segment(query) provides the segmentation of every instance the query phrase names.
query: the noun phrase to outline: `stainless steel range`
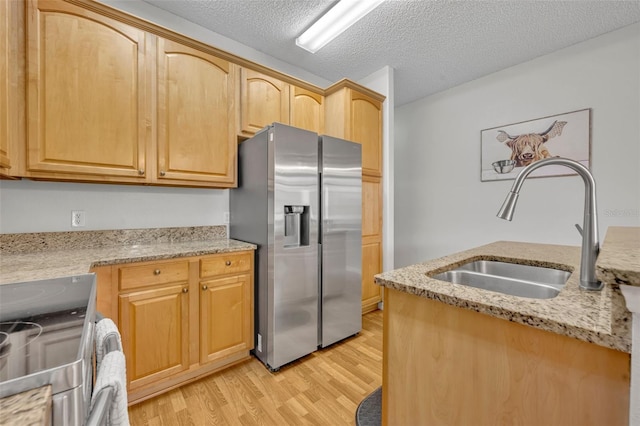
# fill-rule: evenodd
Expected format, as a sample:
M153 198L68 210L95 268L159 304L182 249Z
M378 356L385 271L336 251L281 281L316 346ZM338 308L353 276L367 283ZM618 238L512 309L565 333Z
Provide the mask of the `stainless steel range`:
M52 414L52 425L83 425L90 403L93 379L93 361L96 293L94 274L0 285L0 398L51 384L53 397Z

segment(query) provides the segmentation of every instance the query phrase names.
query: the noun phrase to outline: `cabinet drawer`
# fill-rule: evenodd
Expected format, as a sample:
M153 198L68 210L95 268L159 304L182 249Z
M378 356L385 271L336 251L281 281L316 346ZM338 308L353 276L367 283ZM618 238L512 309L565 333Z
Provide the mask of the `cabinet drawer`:
M124 267L119 268L119 280L120 290L124 290L181 281L188 281L189 275L188 271L189 265L187 261L181 261L177 262L159 263Z
M223 254L201 259L200 262L200 277L202 278L219 275L230 274L250 270L252 258L251 253L244 252L240 253L233 253Z

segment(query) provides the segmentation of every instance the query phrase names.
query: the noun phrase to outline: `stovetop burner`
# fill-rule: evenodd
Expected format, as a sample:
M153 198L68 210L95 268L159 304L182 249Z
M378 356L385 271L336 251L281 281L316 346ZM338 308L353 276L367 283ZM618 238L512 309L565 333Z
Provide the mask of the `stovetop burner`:
M46 383L56 376L53 372L49 378L36 379L34 375L42 374L74 364L83 359L83 353L92 348L86 349L87 342L93 342L93 324L95 320L95 277L91 275L77 276L30 282L0 285L0 398L5 394L10 394L25 386L15 384L18 379L30 380L36 383Z
M7 357L12 349L14 350L18 350L29 344L41 335L43 328L42 326L33 322L19 321L14 321L10 322L0 322L0 358ZM21 342L21 346L16 347L12 347L11 338L11 333L24 333L28 337Z

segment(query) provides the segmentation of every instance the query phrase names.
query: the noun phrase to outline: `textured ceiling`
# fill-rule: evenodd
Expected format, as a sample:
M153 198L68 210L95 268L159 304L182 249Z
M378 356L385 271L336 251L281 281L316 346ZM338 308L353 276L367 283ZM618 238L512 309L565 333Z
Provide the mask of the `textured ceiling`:
M395 105L399 106L412 101L636 22L640 22L640 0L614 1L560 0L501 0L484 1L439 0L388 0L315 54L311 54L295 45L295 38L335 3L331 0L145 0L146 2L283 61L295 65L329 81L336 81L345 77L356 81L387 65L394 68Z

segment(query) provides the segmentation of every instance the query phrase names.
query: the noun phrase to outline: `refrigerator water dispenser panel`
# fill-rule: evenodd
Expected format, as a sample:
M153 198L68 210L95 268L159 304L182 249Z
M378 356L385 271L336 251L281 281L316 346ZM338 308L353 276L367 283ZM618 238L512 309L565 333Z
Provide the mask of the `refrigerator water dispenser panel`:
M284 230L284 248L292 248L310 245L309 244L309 206L295 205L284 205L284 219L285 223Z

